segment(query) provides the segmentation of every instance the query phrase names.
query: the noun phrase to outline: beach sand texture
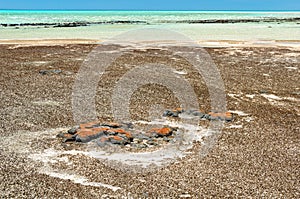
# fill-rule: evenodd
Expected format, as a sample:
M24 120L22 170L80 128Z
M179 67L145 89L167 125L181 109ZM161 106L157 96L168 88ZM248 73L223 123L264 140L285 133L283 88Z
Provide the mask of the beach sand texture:
M0 73L1 85L0 105L1 111L0 146L0 196L4 198L32 198L37 197L60 198L119 198L123 196L137 198L163 198L244 197L299 198L300 192L299 149L300 89L299 72L300 64L299 60L300 50L292 45L271 45L267 47L251 45L238 45L232 44L225 47L212 47L206 48L219 70L225 85L228 110L235 114L235 120L226 124L215 146L205 158L193 154L156 170L143 173L126 172L115 165L115 168L105 164L101 161L65 148L55 136L58 131L66 129L77 124L73 121L72 108L72 87L77 73L83 61L96 45L83 42L64 41L54 45L40 41L28 43L23 42L0 45ZM204 111L209 112L208 92L202 79L193 72L192 68L181 60L171 59L167 53L155 49L125 54L110 68L104 80L99 83L96 100L97 116L104 121L113 121L110 109L110 96L115 80L129 69L123 66L133 67L144 62L154 62L171 63L176 71L185 71L177 75L183 75L194 87L199 101ZM178 102L167 89L148 85L138 90L132 97L131 106L133 119L142 119L148 115L144 104L161 102L168 108L178 107ZM56 150L64 150L68 153L55 154ZM41 70L55 71L41 75ZM195 144L192 153L200 144ZM159 56L151 57L156 52Z

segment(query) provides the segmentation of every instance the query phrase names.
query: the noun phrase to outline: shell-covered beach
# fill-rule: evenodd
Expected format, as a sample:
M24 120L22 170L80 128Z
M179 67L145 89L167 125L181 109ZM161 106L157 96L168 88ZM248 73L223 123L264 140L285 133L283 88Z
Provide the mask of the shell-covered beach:
M299 174L299 136L300 102L299 60L300 50L297 41L278 41L270 44L239 42L210 41L203 43L221 75L225 88L227 108L234 116L233 120L225 123L216 142L206 156L202 157L193 153L201 148L201 142L194 143L187 156L177 159L170 164L156 169L133 172L128 168L118 164L110 164L80 151L84 145L68 146L55 136L60 132L65 131L78 124L73 119L72 98L73 87L79 70L87 56L98 45L89 40L59 41L43 41L13 41L9 44L0 44L1 86L0 105L1 109L0 196L6 198L32 198L37 197L60 198L119 198L123 197L144 198L166 198L241 197L249 197L298 198L300 193ZM183 60L175 57L168 52L156 48L136 50L124 54L108 69L103 79L99 82L95 101L98 119L103 122L113 122L111 107L111 97L116 80L132 67L146 63L168 63L173 66L175 74L188 80L194 88L202 111L208 113L211 109L208 91L202 78L194 72L190 65ZM131 97L130 109L133 119L140 121L147 118L150 104L162 104L166 110L181 106L170 90L158 85L145 85L134 93ZM209 125L209 121L201 121L199 125L205 128ZM106 48L116 49L113 45Z

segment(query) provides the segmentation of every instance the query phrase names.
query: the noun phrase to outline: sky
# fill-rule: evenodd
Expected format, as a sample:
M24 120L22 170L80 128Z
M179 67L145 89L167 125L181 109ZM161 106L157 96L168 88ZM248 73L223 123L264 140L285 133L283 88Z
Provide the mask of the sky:
M296 10L300 11L300 0L43 0L0 0L0 9L82 9L105 10Z

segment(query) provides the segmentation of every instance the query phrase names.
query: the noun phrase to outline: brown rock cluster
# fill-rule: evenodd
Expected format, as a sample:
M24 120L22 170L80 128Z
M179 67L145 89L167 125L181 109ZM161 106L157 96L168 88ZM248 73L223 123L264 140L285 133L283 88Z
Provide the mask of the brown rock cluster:
M167 126L160 128L153 128L145 132L138 131L134 129L132 123L124 123L122 124L110 122L108 123L101 123L97 121L92 122L81 124L70 129L66 132L60 132L57 136L61 138L63 142L80 142L84 143L89 142L93 140L100 146L111 145L116 145L127 146L137 148L145 148L162 144L166 142L174 142L174 132L178 130ZM234 116L228 112L224 113L210 112L207 114L201 113L200 111L190 110L186 111L181 108L178 108L171 111L167 109L162 116L169 117L179 117L179 115L183 113L197 117L201 119L211 120L232 121Z
M63 142L81 142L85 143L90 141L95 140L99 146L103 146L111 144L116 145L127 145L131 147L140 148L145 148L158 145L163 142L168 142L173 139L172 135L175 129L169 127L157 128L150 129L149 131L137 133L132 127L132 123L117 124L119 123L100 123L98 121L82 124L81 124L70 129L66 132L60 132L57 136L61 138Z
M170 110L166 110L163 115L163 116L168 117L179 117L180 114L184 113L187 115L196 116L194 117L199 117L199 119L205 119L211 121L217 120L226 121L228 122L233 120L233 114L229 112L221 113L212 111L206 114L201 112L202 111L194 110L185 110L181 108L176 108L178 109Z

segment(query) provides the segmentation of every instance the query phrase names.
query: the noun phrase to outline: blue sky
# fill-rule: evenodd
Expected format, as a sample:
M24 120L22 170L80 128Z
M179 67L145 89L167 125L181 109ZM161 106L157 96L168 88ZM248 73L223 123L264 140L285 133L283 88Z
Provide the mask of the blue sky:
M118 9L131 10L300 10L300 0L50 0L46 1L40 0L0 0L0 9L109 9L114 10Z

